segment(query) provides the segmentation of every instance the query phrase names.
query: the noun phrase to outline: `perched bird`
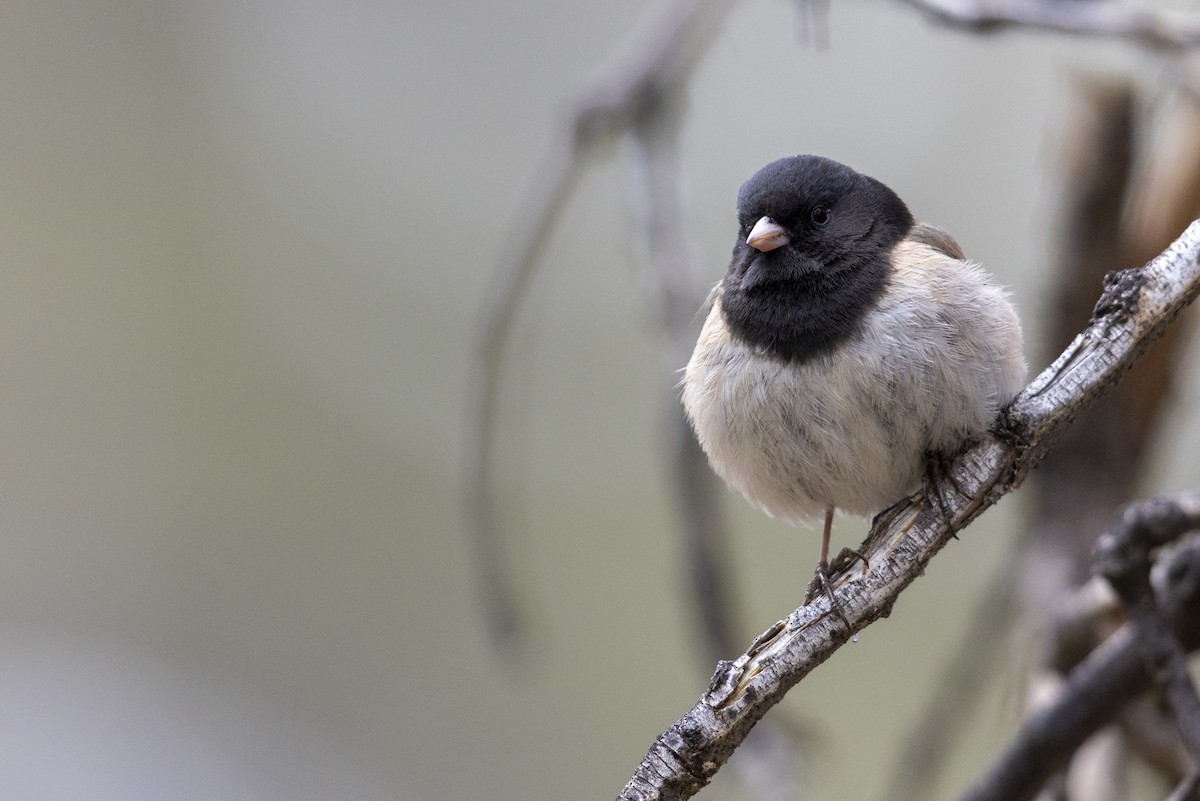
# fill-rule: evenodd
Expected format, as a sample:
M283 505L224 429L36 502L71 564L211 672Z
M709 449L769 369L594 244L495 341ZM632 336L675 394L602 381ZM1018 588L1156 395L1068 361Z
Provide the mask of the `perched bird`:
M856 515L873 515L918 490L932 455L946 457L984 432L1023 385L1026 371L1019 320L1005 292L964 255L952 237L932 225L916 222L903 201L883 183L827 158L801 154L769 163L742 185L737 198L738 234L728 271L710 295L708 313L682 382L684 406L700 443L716 473L765 513L797 524L825 517L817 576L840 616L828 579L829 542L834 508Z

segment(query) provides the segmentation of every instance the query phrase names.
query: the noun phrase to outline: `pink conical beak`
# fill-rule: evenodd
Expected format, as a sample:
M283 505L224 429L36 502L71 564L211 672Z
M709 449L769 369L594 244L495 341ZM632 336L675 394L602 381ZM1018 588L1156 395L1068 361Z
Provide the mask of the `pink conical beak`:
M788 244L791 239L784 228L767 216L763 216L753 226L747 237L747 244L761 252L768 252Z

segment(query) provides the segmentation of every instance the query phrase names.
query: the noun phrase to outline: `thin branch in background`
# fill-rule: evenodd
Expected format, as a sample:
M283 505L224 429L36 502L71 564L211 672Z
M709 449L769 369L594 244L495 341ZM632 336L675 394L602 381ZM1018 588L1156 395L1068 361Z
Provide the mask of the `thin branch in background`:
M1046 324L1051 344L1065 343L1088 312L1087 288L1123 264L1142 262L1165 247L1177 231L1200 212L1200 197L1188 187L1200 179L1200 150L1193 102L1173 102L1158 120L1153 136L1132 84L1119 79L1076 78L1073 88L1062 149L1066 190L1052 307ZM1095 535L1120 504L1135 496L1147 473L1153 443L1168 411L1188 333L1195 324L1191 313L1151 347L1117 389L1080 418L1042 464L1034 483L1033 519L1023 551L1022 581L1013 586L1022 634L1027 710L1038 708L1085 651L1060 640L1061 630L1046 626L1046 610L1055 608L1087 579ZM1162 754L1160 744L1136 739L1154 733L1150 728L1122 726L1122 736L1109 736L1107 748L1085 749L1071 760L1063 784L1071 797L1127 799L1128 771L1134 753ZM1148 139L1142 159L1134 155L1138 139ZM1164 137L1176 143L1164 148Z
M828 49L830 40L828 20L829 16L829 0L793 0L797 15L798 40L801 45L818 50Z
M641 104L631 124L629 153L634 181L634 208L646 250L663 374L672 381L663 389L665 429L668 439L669 467L676 491L681 559L705 655L714 660L736 652L734 593L730 586L727 547L728 537L719 503L723 492L692 432L678 399L675 380L680 366L686 363L694 342L696 313L703 299L699 272L694 263L683 208L679 139L682 115L680 93L672 92ZM801 787L799 750L793 737L781 726L766 726L750 737L734 767L746 788L760 801L796 799Z
M687 714L656 739L619 797L628 801L688 798L709 782L757 722L787 691L851 638L854 632L889 614L898 595L922 573L933 556L960 530L1021 482L1080 412L1109 390L1200 291L1200 224L1197 220L1164 253L1144 267L1110 275L1088 328L1014 400L1005 415L1008 434L1003 441L991 437L969 448L955 460L942 483L943 509L899 505L876 518L863 551L871 567L861 579L841 582L837 599L850 625L844 627L821 596L763 633L737 661L720 663L707 692Z
M1178 53L1200 45L1200 17L1194 13L1160 13L1110 2L1091 2L1087 0L901 0L906 4L925 13L941 23L979 33L1022 28L1062 34L1123 39L1136 42L1152 50L1173 53Z
M650 269L652 304L660 346L661 373L668 381L660 395L664 400L663 417L680 530L681 559L691 598L691 608L696 610L705 656L715 660L736 651L733 595L728 580L726 544L728 540L719 503L722 494L678 402L676 386L679 366L686 363L694 338L693 322L702 300L701 285L690 248L682 206L682 178L679 163L679 115L676 104L660 103L648 108L633 126L631 157L636 215L645 245Z

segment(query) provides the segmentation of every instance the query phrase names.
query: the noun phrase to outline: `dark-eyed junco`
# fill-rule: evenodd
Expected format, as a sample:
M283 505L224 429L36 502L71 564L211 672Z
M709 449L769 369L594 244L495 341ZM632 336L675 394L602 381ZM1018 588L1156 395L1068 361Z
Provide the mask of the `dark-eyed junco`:
M1000 410L1022 387L1026 371L1019 320L1005 293L979 267L967 261L953 237L932 226L917 222L901 199L884 184L830 159L802 154L770 163L743 184L737 198L738 235L728 272L710 296L710 309L683 379L683 403L700 442L717 474L767 514L796 523L825 517L819 574L833 602L827 579L830 528L834 508L856 515L872 515L918 490L930 454L953 454L964 442L987 431Z

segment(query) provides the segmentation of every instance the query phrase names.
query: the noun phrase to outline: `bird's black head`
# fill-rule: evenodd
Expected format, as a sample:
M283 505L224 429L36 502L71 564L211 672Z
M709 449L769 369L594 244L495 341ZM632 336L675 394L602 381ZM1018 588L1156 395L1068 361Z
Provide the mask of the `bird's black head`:
M832 348L852 332L886 286L891 271L890 253L914 225L906 205L885 185L833 160L802 154L769 163L740 187L737 203L739 232L730 268L722 284L721 303L725 321L736 338L786 360L802 360Z

